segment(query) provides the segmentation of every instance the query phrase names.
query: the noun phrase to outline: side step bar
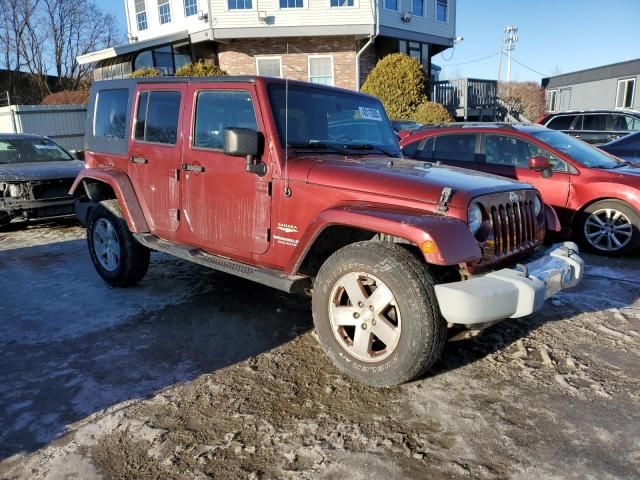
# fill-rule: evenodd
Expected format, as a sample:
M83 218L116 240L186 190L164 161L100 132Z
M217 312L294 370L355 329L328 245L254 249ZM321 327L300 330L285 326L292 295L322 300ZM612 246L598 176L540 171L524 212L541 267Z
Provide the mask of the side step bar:
M200 249L172 243L161 239L154 235L146 233L133 233L136 240L143 245L151 249L162 252L223 272L253 281L289 293L300 292L311 286L310 277L301 275L288 276L277 270L257 267L234 261L228 258L207 253Z

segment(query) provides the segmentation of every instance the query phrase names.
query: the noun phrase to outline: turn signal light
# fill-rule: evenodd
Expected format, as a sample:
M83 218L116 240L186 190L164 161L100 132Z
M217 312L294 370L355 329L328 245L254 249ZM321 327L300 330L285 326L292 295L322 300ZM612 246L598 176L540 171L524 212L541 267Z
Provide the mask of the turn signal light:
M421 249L424 254L430 254L434 253L437 249L436 243L431 240L427 240L422 244Z

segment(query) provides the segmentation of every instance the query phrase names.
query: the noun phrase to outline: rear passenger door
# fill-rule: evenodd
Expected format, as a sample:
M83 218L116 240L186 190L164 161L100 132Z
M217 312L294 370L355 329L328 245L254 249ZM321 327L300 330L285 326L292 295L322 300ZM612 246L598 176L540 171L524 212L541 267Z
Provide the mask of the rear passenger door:
M178 127L182 113L182 104L186 94L186 84L166 84L160 85L140 84L136 91L134 109L135 120L129 147L129 175L152 233L171 239L178 228L180 219L179 206L180 199L179 172L181 161L181 152L182 136Z
M476 162L477 157L476 153L478 147L477 143L478 135L474 133L464 133L462 134L445 134L428 138L422 141L413 156L416 159L435 162L440 162L444 164L464 168L475 169L479 166Z

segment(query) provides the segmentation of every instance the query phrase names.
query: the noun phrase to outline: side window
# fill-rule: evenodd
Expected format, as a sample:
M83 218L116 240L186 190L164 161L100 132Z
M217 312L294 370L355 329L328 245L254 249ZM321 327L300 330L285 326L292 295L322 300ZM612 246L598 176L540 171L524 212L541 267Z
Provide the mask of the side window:
M556 130L569 130L573 122L576 117L575 115L564 115L560 116L555 116L546 126L549 128Z
M584 116L583 125L582 130L589 131L607 131L607 119L611 116L600 114L590 114Z
M127 111L129 93L127 89L114 89L110 90L102 90L98 92L96 103L94 121L94 136L110 139L124 139L126 135Z
M517 138L503 135L487 135L485 144L486 158L486 163L490 164L517 167L528 168L528 160L530 156L529 147L528 143Z
M224 91L199 91L197 98L194 143L195 147L215 149L224 149L224 129L234 127L258 130L253 102L250 93L243 91Z
M463 162L473 162L475 157L476 134L454 134L452 135L443 135L436 138L433 154L433 160L438 161L438 160L448 162L452 161Z
M172 91L153 91L140 93L138 104L134 138L141 141L166 144L175 145L177 141L177 135L180 106L180 93Z
M627 115L615 114L617 115L613 115L614 120L612 129L616 131L626 131L631 132L640 130L640 119Z
M565 162L554 155L550 152L542 148L537 145L531 143L527 143L528 151L528 157L539 156L547 158L551 166L553 172L569 172L569 165Z
M416 143L420 146L414 158L427 161L432 161L433 159L434 137L429 137L426 141L418 142Z

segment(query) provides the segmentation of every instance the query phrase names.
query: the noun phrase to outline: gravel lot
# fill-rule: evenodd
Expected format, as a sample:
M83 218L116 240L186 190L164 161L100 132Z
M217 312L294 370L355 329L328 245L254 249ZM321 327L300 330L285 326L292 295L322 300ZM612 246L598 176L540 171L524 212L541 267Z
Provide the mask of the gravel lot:
M640 258L610 260L588 256L587 278L579 289L559 295L539 313L522 320L504 322L482 332L452 330L442 359L427 377L398 388L377 391L343 378L328 362L313 337L310 302L156 253L148 275L136 289L110 289L95 273L86 249L83 229L70 222L52 222L0 231L0 479L72 478L168 478L335 479L444 478L585 479L640 478Z

